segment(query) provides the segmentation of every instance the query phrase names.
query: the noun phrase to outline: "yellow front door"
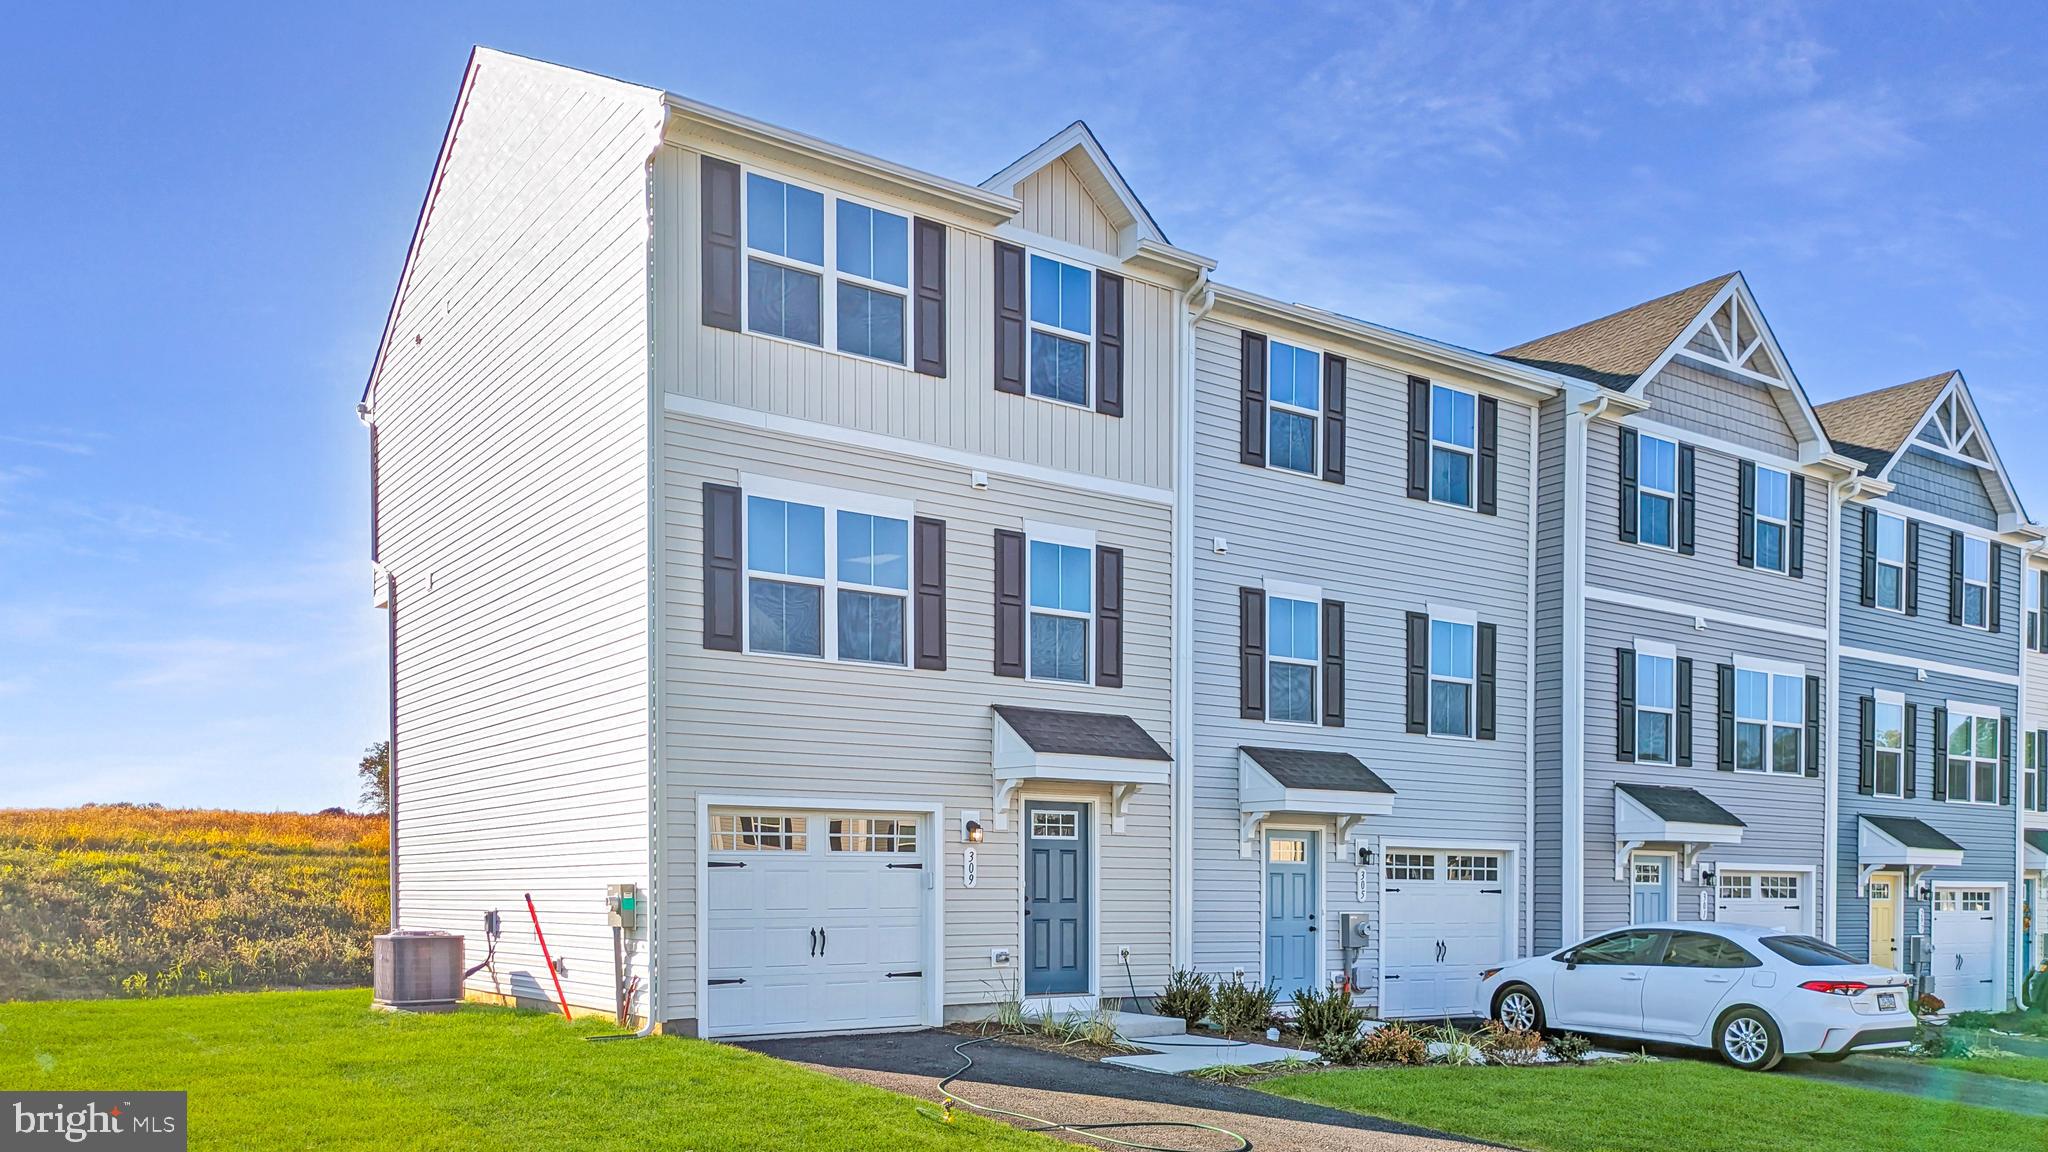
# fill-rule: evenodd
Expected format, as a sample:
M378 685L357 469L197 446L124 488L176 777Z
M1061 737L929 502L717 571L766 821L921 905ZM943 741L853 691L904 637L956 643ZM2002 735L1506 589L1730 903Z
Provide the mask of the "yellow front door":
M1898 939L1902 882L1895 874L1886 873L1873 876L1868 884L1869 930L1869 950L1871 964L1899 970Z

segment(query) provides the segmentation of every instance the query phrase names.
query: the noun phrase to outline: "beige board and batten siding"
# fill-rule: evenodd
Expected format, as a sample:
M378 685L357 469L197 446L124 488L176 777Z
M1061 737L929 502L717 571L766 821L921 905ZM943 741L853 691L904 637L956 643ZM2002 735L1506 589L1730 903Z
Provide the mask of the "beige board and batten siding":
M945 804L945 817L934 831L944 895L944 999L949 1010L993 1003L1022 970L991 966L991 950L1019 945L1019 819L1000 832L992 824L991 705L998 702L1131 715L1163 746L1170 747L1170 506L1007 476L976 492L964 471L913 457L672 414L667 419L663 503L665 870L672 907L696 907L696 813L699 793L843 798L848 810L868 810L876 797ZM947 521L948 669L940 672L706 650L702 642L702 485L738 483L744 473L914 501L917 513ZM1125 549L1125 657L1122 689L999 678L993 675L993 532L1030 520L1093 529L1100 545ZM1169 965L1169 795L1147 788L1133 800L1125 832L1110 831L1106 789L1080 789L1096 803L1100 894L1095 974L1104 995L1128 994L1117 948L1132 948L1132 983L1148 995L1163 982ZM667 1020L695 1019L697 918L678 914L664 925ZM974 890L961 885L960 812L981 811L987 831Z
M657 168L657 327L657 377L664 392L1013 462L1161 489L1172 486L1175 292L1103 255L1097 265L1127 278L1123 419L1039 398L998 393L993 387L993 235L961 220L862 191L856 198L908 215L938 219L947 226L947 376L921 376L908 368L770 337L703 326L699 294L699 144L673 143L662 149ZM792 169L785 161L762 169L830 189L824 176ZM758 159L730 147L714 154L745 166Z
M613 1006L613 959L604 901L607 883L648 883L648 430L646 161L660 140L661 94L480 49L407 275L375 387L381 558L396 581L397 891L401 927L464 933L472 960L485 954L484 913L503 917L495 970L469 979L470 991L551 1000L555 996L521 898L532 893L572 1004L609 1013Z
M1022 205L1017 222L1025 230L1107 254L1115 254L1119 248L1118 230L1088 192L1080 178L1062 157L1047 164L1018 184L1015 191Z

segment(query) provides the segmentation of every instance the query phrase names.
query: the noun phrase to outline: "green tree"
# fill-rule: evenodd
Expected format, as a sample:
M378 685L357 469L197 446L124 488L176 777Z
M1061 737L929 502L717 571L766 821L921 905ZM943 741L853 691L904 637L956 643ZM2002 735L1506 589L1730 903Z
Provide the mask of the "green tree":
M375 742L367 747L359 763L358 774L362 787L360 802L368 812L383 814L389 812L391 790L389 740Z

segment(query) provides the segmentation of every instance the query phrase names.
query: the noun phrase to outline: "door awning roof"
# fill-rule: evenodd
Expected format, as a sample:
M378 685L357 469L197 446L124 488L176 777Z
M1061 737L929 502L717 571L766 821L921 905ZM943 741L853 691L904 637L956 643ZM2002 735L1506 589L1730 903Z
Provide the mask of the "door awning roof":
M1366 817L1392 814L1395 790L1354 755L1347 752L1253 746L1239 747L1240 786L1241 855L1256 859L1262 826L1269 817L1280 815L1305 815L1335 817L1338 831L1330 843L1334 854Z
M1903 869L1910 884L1929 868L1961 866L1965 851L1961 845L1922 820L1908 817L1862 815L1858 821L1859 888L1866 885L1872 873L1884 869Z
M1627 880L1630 853L1646 844L1673 844L1680 848L1684 873L1691 876L1700 851L1707 846L1741 844L1745 823L1728 810L1696 789L1672 786L1622 783L1615 784L1616 879Z
M994 780L995 827L1007 829L1009 808L1018 788L1028 781L1048 781L1108 786L1113 790L1113 829L1121 832L1129 800L1142 786L1165 787L1170 779L1172 757L1134 718L1122 714L1067 711L1010 705L993 705L992 769Z
M2048 829L2029 829L2024 833L2025 853L2024 871L2048 872Z

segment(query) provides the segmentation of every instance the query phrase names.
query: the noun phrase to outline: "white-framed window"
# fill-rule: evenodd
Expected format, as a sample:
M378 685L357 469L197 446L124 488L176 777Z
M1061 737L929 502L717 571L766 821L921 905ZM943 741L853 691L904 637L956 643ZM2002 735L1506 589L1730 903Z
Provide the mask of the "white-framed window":
M1737 771L1801 775L1804 770L1803 744L1804 740L1805 685L1803 670L1788 666L1738 662L1736 669L1736 736L1735 767Z
M1719 879L1719 897L1726 900L1752 899L1754 877L1748 873L1734 874L1722 873Z
M1989 628L1989 609L1991 594L1991 544L1987 539L1964 535L1962 542L1963 573L1962 586L1963 599L1961 617L1965 627Z
M1640 433L1636 437L1638 489L1638 542L1650 546L1675 551L1677 547L1678 465L1678 446L1675 441Z
M1903 697L1895 694L1878 693L1873 700L1873 755L1872 778L1874 795L1902 798L1904 777L1905 714Z
M1386 856L1385 879L1426 881L1436 879L1436 859L1435 854L1394 852Z
M1268 862L1285 863L1307 863L1307 839L1296 836L1273 836L1268 838Z
M1800 879L1796 874L1775 874L1760 876L1758 882L1760 898L1770 900L1796 901L1799 899Z
M712 850L724 852L735 851L807 851L807 819L801 816L722 813L712 815Z
M1790 547L1790 476L1788 472L1758 464L1755 470L1755 504L1753 554L1756 568L1780 572L1787 571Z
M1431 387L1431 465L1430 498L1435 502L1468 508L1473 506L1476 468L1477 400L1476 394L1434 383Z
M2000 753L2000 720L1995 712L1958 707L1953 701L1950 705L1947 757L1946 799L1953 803L1997 804L1998 784Z
M1036 253L1029 254L1028 313L1030 328L1028 390L1031 395L1086 408L1090 401L1090 367L1093 330L1094 270Z
M2025 809L2031 811L2048 811L2048 762L2048 731L2029 729L2024 738L2025 755L2023 777L2022 802Z
M1074 840L1079 838L1079 814L1072 810L1047 810L1039 809L1032 812L1030 836L1035 839Z
M1660 857L1633 856L1631 859L1634 885L1662 886L1664 873L1664 860Z
M1062 532L1027 525L1027 601L1029 608L1028 674L1031 678L1084 683L1089 679L1091 634L1093 618L1094 541L1091 534Z
M835 853L916 853L918 849L918 824L914 818L832 817L828 823L828 851Z
M1468 738L1474 736L1474 711L1476 692L1476 616L1430 607L1429 678L1429 735Z
M1992 908L1992 892L1988 890L1979 890L1947 888L1937 890L1934 895L1934 910L1939 913L1991 912Z
M1277 722L1314 724L1318 716L1316 684L1320 658L1320 598L1314 589L1283 588L1269 583L1267 590L1267 719Z
M909 508L907 504L743 478L747 588L746 634L748 652L904 666L909 642Z
M1876 568L1875 601L1879 608L1900 612L1905 612L1905 585L1907 566L1906 549L1907 534L1906 521L1900 517L1880 512L1875 515L1876 533L1875 548Z
M908 305L910 256L909 216L751 169L746 174L743 204L747 262L745 330L899 365L906 363L910 314Z
M1276 340L1268 340L1268 401L1267 456L1268 466L1311 475L1318 473L1322 372L1320 353Z
M1445 857L1445 867L1446 879L1452 881L1483 882L1490 883L1499 881L1501 858L1496 855L1480 855L1450 854Z
M1674 648L1637 641L1635 649L1636 711L1636 759L1641 762L1670 763L1675 761L1677 739L1676 726L1676 657Z

